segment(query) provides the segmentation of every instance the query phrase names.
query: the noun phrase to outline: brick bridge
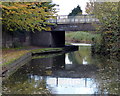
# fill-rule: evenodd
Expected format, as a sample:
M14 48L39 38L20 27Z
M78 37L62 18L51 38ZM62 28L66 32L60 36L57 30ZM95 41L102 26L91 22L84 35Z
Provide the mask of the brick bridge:
M88 15L74 16L60 15L62 16L55 16L55 19L49 19L48 22L56 24L58 26L54 26L52 30L55 31L95 31L96 29L94 25L93 27L93 24L98 23L99 23L99 21L96 17L95 19L95 15Z

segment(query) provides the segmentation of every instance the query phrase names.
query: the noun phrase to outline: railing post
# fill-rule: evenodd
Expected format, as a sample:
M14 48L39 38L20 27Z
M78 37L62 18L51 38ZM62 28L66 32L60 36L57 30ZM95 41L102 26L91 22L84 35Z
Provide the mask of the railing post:
M57 15L56 18L56 24L58 24L57 21Z
M84 14L84 21L85 19L84 23L86 23L86 16Z

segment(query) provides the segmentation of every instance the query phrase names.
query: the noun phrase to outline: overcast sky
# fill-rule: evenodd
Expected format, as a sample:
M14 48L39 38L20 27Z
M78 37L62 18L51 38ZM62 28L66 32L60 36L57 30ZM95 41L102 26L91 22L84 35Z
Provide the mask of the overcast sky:
M52 0L53 2L54 3L59 5L58 9L59 7L59 11L58 14L61 15L68 15L70 13L73 8L77 7L78 4L81 8L83 12L83 14L85 14L85 10L86 2L89 2L89 0Z

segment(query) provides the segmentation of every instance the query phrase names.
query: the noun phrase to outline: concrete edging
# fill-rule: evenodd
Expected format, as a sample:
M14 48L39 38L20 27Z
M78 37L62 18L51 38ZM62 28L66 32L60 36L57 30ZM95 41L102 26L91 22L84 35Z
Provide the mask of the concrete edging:
M45 54L56 53L63 52L63 50L52 50L50 51L38 52L32 52L32 55L41 54Z
M8 77L13 73L19 68L31 60L32 55L29 51L29 53L27 53L16 60L9 64L9 66L2 66L2 71L0 75L0 77Z

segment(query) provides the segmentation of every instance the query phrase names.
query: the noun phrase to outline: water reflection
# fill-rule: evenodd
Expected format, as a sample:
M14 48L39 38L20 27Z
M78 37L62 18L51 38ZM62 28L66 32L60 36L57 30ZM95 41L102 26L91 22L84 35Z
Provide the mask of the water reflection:
M35 82L45 81L46 83L46 87L54 94L62 94L60 93L65 94L69 94L67 93L72 94L93 94L98 91L96 89L96 84L95 84L93 79L91 78L62 78L56 77L46 76L46 77L35 75L31 75L31 79L34 79ZM38 83L36 83L35 86L36 87L40 84Z
M120 67L120 62L114 59L114 61L110 58L101 57L97 55L96 56L92 56L90 52L90 47L80 47L79 51L67 53L66 54L56 55L52 57L46 58L35 58L33 59L27 64L23 66L19 69L8 79L3 82L3 93L18 94L50 94L48 93L57 94L119 94L119 89L120 81L119 77Z
M88 64L86 57L84 58L83 59L83 63L81 63L85 65Z
M70 59L68 57L68 52L65 57L65 63L68 64L72 64L72 60L71 62Z
M92 79L90 78L62 78L48 77L46 82L48 86L48 88L52 88L51 87L53 88L52 93L57 94L62 94L60 93L65 94L69 94L67 93L72 94L95 94L93 93L97 90L96 89L95 85Z
M68 54L70 55L68 56L70 61L74 62L72 63L75 64L82 64L87 65L88 64L92 64L91 50L90 48L92 48L90 46L84 47L86 46L81 46L80 48L79 46L79 51L73 52Z

